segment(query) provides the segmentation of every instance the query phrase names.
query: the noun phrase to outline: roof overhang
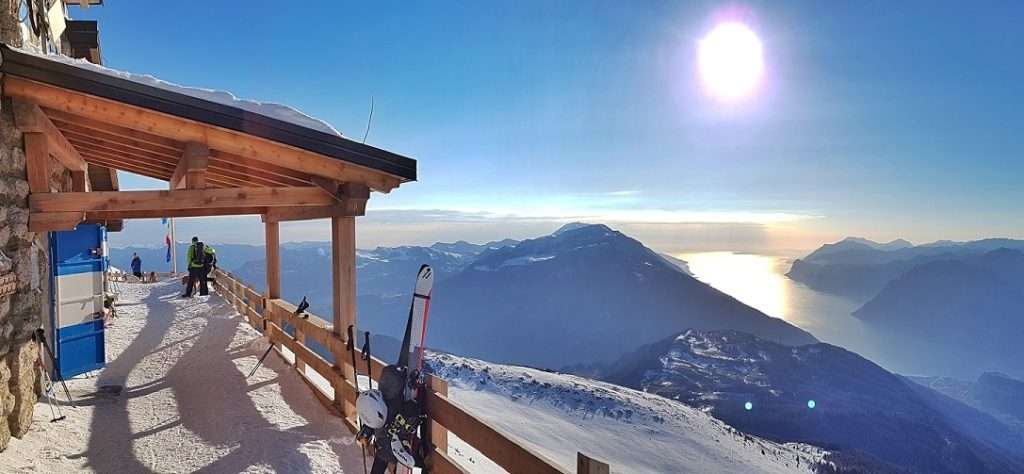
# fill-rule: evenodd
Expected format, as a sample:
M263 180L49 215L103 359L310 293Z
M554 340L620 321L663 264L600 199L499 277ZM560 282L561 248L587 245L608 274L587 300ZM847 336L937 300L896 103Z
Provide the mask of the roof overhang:
M196 134L196 130L217 130L216 137L243 143L223 151L213 143L206 143L212 150L246 158L244 142L251 141L258 144L257 149L273 144L271 155L278 153L309 162L295 171L311 176L319 176L345 182L377 175L370 186L374 190L386 192L402 183L416 179L416 161L406 157L336 135L305 127L238 108L61 62L0 45L0 71L4 76L4 95L26 99L44 108L88 119L104 121L100 110L131 108L135 117L146 115L175 119L161 121L169 127L152 126L151 122L111 124L121 127L150 133L183 143L203 138L204 132ZM192 124L180 133L176 133L174 126L183 124ZM332 161L345 166L325 164ZM354 173L338 172L346 168ZM249 156L259 161L261 156ZM114 116L123 112L116 109ZM264 159L261 161L287 161Z
M0 45L0 66L4 97L9 99L16 127L24 134L29 183L30 227L35 231L68 229L84 221L108 222L130 218L261 214L266 222L363 215L370 190L387 192L415 178L417 161L336 135L232 106L48 58ZM121 170L169 182L167 191L117 191L116 175L109 170ZM57 189L51 183L55 165L67 170L71 178Z

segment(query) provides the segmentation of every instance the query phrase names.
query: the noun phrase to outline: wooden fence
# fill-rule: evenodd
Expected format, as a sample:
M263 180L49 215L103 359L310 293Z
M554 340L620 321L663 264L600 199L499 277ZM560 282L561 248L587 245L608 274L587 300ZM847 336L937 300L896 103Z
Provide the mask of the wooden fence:
M355 412L355 401L358 394L357 384L343 332L347 329L341 327L337 333L330 323L316 317L302 318L294 316L296 306L282 299L267 299L227 272L218 269L214 276L216 290L255 328L263 333L278 347L285 347L295 356L291 362L319 399L331 412L344 418L347 426L354 434L358 429ZM545 457L516 442L506 434L478 419L447 397L447 382L430 374L427 381L426 408L434 451L428 455L426 462L430 471L444 474L469 472L450 458L447 451L448 433L452 433L508 472L537 474L565 472ZM605 474L609 472L609 466L578 452L577 474ZM329 383L333 389L333 395L323 393L309 377L310 369ZM371 379L378 380L385 363L375 357L371 359ZM333 361L327 359L320 354L331 354Z

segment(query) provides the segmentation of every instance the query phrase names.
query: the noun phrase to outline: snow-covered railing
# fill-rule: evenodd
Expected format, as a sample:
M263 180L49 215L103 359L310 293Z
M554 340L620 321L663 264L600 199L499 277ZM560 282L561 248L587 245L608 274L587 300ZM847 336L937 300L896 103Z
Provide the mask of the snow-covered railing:
M354 434L359 429L355 420L355 402L358 392L346 342L326 320L315 317L303 318L294 316L296 306L282 299L267 299L227 272L218 269L214 276L216 290L236 308L238 312L279 347L284 347L294 355L293 365L320 400L330 411L342 417ZM553 462L523 446L497 429L478 419L447 397L447 382L430 374L425 405L434 450L427 460L432 472L445 473L462 473L467 472L448 456L447 449L449 432L473 447L496 464L512 473L564 473ZM579 453L576 473L608 474L609 466ZM371 358L371 378L378 381L385 363L379 359ZM333 387L333 394L325 393L308 373L307 369L315 373Z

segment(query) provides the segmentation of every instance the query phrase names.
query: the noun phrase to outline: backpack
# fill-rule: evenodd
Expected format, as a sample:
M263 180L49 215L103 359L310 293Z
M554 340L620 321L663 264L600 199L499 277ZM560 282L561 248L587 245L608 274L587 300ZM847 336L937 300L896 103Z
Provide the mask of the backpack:
M208 256L205 251L205 245L201 242L196 242L193 253L193 263L204 267L207 263Z

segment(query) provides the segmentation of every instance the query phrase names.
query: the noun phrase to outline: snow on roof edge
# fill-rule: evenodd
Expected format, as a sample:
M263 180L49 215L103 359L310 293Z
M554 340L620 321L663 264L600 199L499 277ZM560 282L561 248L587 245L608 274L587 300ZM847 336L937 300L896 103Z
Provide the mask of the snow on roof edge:
M287 105L240 98L228 91L185 86L163 80L148 74L139 74L110 68L92 63L84 59L78 59L58 54L46 54L27 48L18 48L8 45L12 49L41 58L127 80L143 85L150 86L227 106L241 109L270 118L341 137L341 133L326 121L313 117Z

